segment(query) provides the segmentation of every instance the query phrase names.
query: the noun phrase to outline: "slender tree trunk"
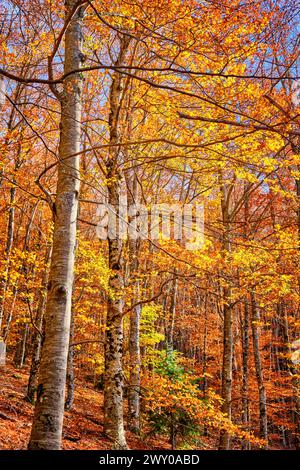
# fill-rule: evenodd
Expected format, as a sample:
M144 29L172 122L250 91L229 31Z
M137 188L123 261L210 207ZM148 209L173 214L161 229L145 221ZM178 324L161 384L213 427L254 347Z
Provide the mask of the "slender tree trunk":
M204 326L203 347L203 395L205 399L207 395L207 385L208 387L207 378L207 354L208 332L208 294L205 295L204 310ZM208 435L208 431L207 427L206 420L204 421L203 430L203 435L206 436ZM197 306L199 309L200 305L200 297L201 296L197 295Z
M241 311L241 323L242 351L242 369L243 373L242 378L242 422L245 430L249 431L249 418L250 420L249 411L249 334L250 326L249 303L248 297L246 296L243 303L244 309L244 317ZM244 227L243 231L244 239L247 240L249 236L249 199L250 183L244 183ZM251 444L246 440L242 440L242 450L250 450Z
M176 431L176 426L174 423L174 414L175 413L171 412L170 419L171 420L170 427L170 439L171 449L174 450L175 450L177 446Z
M296 368L291 367L290 371L292 375L292 385L293 389L295 406L294 405L295 427L296 427L295 434L295 446L297 450L300 450L300 382L299 373ZM298 240L298 248L300 252L300 179L296 179L295 183L296 183L297 208L297 218ZM297 145L297 152L294 153L300 154L300 150ZM300 165L297 166L298 171L300 171ZM299 289L300 287L300 278L298 281Z
M176 307L177 299L178 283L178 279L176 276L176 269L174 269L174 278L173 282L171 295L170 312L170 324L168 334L168 349L173 350L174 346L174 335L175 319Z
M128 392L128 426L131 431L137 434L140 432L140 379L141 363L140 340L140 327L141 305L136 305L140 300L140 284L137 278L139 266L139 254L140 240L138 238L129 239L129 243L130 277L133 278L133 286L132 304L135 305L132 309L130 313L129 351L130 359L130 384ZM139 199L138 182L135 174L129 176L127 180L128 194L128 203L129 207L135 204L139 204ZM134 223L133 218L129 218L129 223ZM130 176L132 176L132 181L130 181Z
M252 291L251 295L252 317L252 330L253 348L255 367L257 381L259 392L259 403L260 425L260 437L267 441L268 439L267 409L267 404L266 393L264 383L263 372L260 349L259 326L260 317L256 302L254 293Z
M33 339L33 346L29 379L27 389L27 399L32 403L34 402L37 389L38 381L38 373L40 361L42 340L43 330L43 326L44 314L46 303L47 287L49 276L49 270L48 265L51 255L52 247L50 246L47 250L45 261L45 267L42 282L42 288L39 295L39 299L36 317L35 320L35 326L38 330L34 330Z
M3 328L3 337L5 342L6 342L10 332L10 328L13 317L15 305L17 297L18 291L18 280L17 283L14 287L13 290L13 299L11 303L10 309L7 316L5 325Z
M16 190L16 186L10 187L10 204L8 220L6 245L5 248L6 261L5 274L4 279L1 280L0 291L0 336L1 336L4 314L6 294L9 284L9 278L10 262L11 252L15 236L15 210ZM22 128L16 157L14 167L14 175L12 179L14 184L16 181L16 174L22 164L20 157L22 146L23 128ZM31 220L28 225L24 245L25 250L27 247L27 239L29 236L32 221L35 212L36 204L32 214ZM8 125L8 129L11 129L14 118L14 114L12 111ZM21 89L20 85L16 85L16 98L18 97ZM7 327L3 333L5 343L7 338ZM11 317L13 313L9 312L9 317Z
M26 348L29 330L29 325L26 323L23 327L22 334L21 338L16 347L16 349L13 362L14 362L14 366L18 368L22 368L24 364L25 358Z
M248 299L246 298L244 302L244 317L241 321L241 326L242 330L241 334L242 338L242 368L243 372L242 379L242 421L245 430L248 430L249 424L249 328L250 324L249 319L249 308ZM242 450L250 450L250 445L248 441L243 440L242 445Z
M223 288L223 300L224 304L223 311L224 320L223 333L223 353L222 376L222 383L221 394L223 401L221 409L223 413L225 413L230 420L231 418L232 383L233 355L233 315L231 301L232 294L231 290L230 281L228 281L228 285ZM230 189L223 185L222 184L221 189L222 200L221 201L223 228L224 228L223 239L223 249L225 253L229 253L231 250L230 232L231 228L229 208L230 198ZM225 430L220 432L219 450L230 450L230 434Z
M61 445L64 408L64 399L70 327L72 289L76 241L79 183L79 155L69 157L80 152L82 77L80 73L75 73L68 76L64 83L64 89L61 99L61 124L58 173L57 192L54 208L55 217L52 253L45 318L45 337L42 349L36 405L29 445L29 449L53 450L60 449ZM81 52L82 40L81 26L83 15L83 8L78 8L68 26L65 35L65 73L79 69L81 65L82 56ZM66 0L66 18L76 4L76 0Z
M225 304L223 309L224 317L223 342L223 354L222 377L222 389L221 394L223 401L221 409L223 413L225 413L230 420L231 418L231 409L232 387L232 375L233 353L232 319L232 310L231 306ZM222 431L220 437L219 450L230 450L230 437L228 431ZM225 287L224 292L224 299L228 300L231 296L231 290Z
M19 285L18 281L13 287L12 292L13 290L13 300L11 304L9 312L7 316L5 325L3 329L3 338L6 343L10 330L10 328L13 317L15 305L18 293ZM27 226L26 233L23 246L23 251L25 252L29 249L29 245L32 227L37 207L38 207L38 202L34 205L29 222ZM24 259L22 263L21 262L20 272L24 273L26 279L27 271L27 267L26 262ZM13 234L12 237L13 240Z
M300 242L300 179L296 179L295 182L296 189L297 203L298 203L297 206L296 214L297 218L297 223L299 239ZM300 166L299 164L297 168L299 172L300 170ZM299 248L300 250L300 247Z
M70 344L68 354L67 367L66 382L67 392L66 390L65 410L69 411L72 409L74 401L74 392L75 388L74 379L74 348L71 344L74 338L74 312L72 311L71 315L70 338Z
M9 277L10 257L14 236L14 230L15 208L14 206L16 193L16 188L15 186L10 189L10 206L8 220L7 235L5 251L6 258L6 262L5 275L3 279L1 279L1 283L0 312L0 335L1 337L2 326L4 311L5 300Z
M133 432L138 434L140 431L140 374L141 366L140 343L139 339L140 335L140 326L141 306L139 305L134 307L130 313L130 336L129 340L130 356L130 386L128 394L129 415L128 420L129 429Z
M293 391L294 401L293 417L295 425L295 437L294 441L296 450L300 450L300 381L298 377L297 370L297 364L295 367L290 359L287 364L289 372L292 378L292 387ZM289 325L286 312L284 312L284 333L286 349L289 357L290 358L292 354L292 351L290 345L291 339L290 341Z
M123 385L124 381L122 364L123 342L123 305L122 292L124 284L121 261L122 259L122 240L109 240L109 267L112 273L109 280L110 293L108 302L106 328L105 349L105 370L104 393L104 430L106 435L110 437L113 443L113 447L117 449L126 449L127 447L125 436L123 418ZM110 205L114 199L110 196ZM116 202L113 206L117 208Z
M124 280L123 266L124 261L123 251L124 245L121 234L114 234L108 233L109 267L111 271L109 280L110 294L108 299L105 347L105 369L104 392L104 432L111 438L114 449L127 449L124 427L123 412L123 393L124 381L122 364L123 346L123 308L124 302L123 298ZM120 156L120 150L116 145L119 141L119 121L122 97L122 79L120 73L114 73L111 86L109 100L110 106L109 125L111 146L106 164L107 176L108 202L116 215L117 223L120 222L119 217L120 212L122 175L118 169ZM129 43L129 39L126 35L120 41L120 49L116 65L120 67L123 63Z

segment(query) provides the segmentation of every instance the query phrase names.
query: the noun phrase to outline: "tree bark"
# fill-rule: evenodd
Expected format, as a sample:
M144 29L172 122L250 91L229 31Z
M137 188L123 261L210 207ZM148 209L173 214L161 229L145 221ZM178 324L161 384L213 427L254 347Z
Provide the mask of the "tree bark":
M140 431L140 377L141 365L140 342L140 328L141 306L137 305L130 311L130 336L129 340L130 356L130 387L128 393L128 400L129 412L128 421L129 429L138 435Z
M130 384L128 392L128 426L131 431L137 434L140 434L140 381L141 363L140 340L140 327L141 305L136 305L140 300L140 284L137 278L139 266L139 256L140 240L132 238L128 240L129 246L129 268L130 276L133 280L133 285L132 304L135 305L130 312L129 350L130 362ZM139 204L138 183L135 173L129 176L127 181L128 193L128 203L129 207L134 204ZM133 223L133 218L129 218L129 223ZM130 176L133 178L130 182Z
M123 266L124 262L123 250L124 244L120 234L113 234L109 232L108 237L109 265L111 272L109 280L110 293L108 298L105 346L105 367L104 390L104 432L112 441L113 449L128 449L125 436L123 414L123 393L124 381L122 364L123 346L123 308L124 302L123 298L124 280ZM117 222L119 222L121 195L121 189L122 175L118 167L120 163L120 150L116 145L119 141L119 121L122 97L122 79L120 74L114 72L110 92L109 100L110 108L109 122L110 140L110 147L108 159L106 163L107 175L108 202L116 215ZM129 39L126 35L120 41L120 47L116 65L122 66L129 43Z
M260 349L259 328L260 315L256 303L255 296L253 292L251 292L252 318L252 330L253 348L255 367L257 381L259 392L259 404L260 426L260 437L267 441L268 439L267 409L266 391L265 390L262 365Z
M222 376L222 381L221 394L223 401L221 409L223 413L225 413L230 420L231 418L232 381L233 355L233 330L232 326L233 320L231 300L232 295L230 281L228 281L228 285L223 288L223 300L224 304L223 311L224 320L223 333L223 353ZM231 224L229 207L230 201L231 188L224 184L221 185L221 202L223 231L223 242L222 242L224 253L229 253L231 250L231 238L230 236ZM219 450L230 450L230 435L226 430L222 430L220 434Z
M290 371L292 375L292 384L294 396L295 405L294 410L296 432L295 433L295 446L297 450L300 450L300 384L299 371L297 371L297 367L295 368L291 367ZM298 248L300 252L300 179L296 179L295 182L296 186L297 206L297 219L298 241ZM296 152L299 156L300 152L299 146L296 148L297 152ZM298 281L299 288L300 286L300 278ZM296 168L300 171L300 165Z
M170 305L170 322L168 334L168 348L169 350L173 350L174 346L174 335L175 321L176 305L177 301L178 281L176 269L176 267L174 270L174 277L171 294Z
M4 279L1 279L1 290L0 313L0 336L1 338L2 325L4 312L4 308L6 293L8 285L10 261L11 250L12 248L14 236L14 230L15 208L14 206L16 193L16 188L15 186L10 189L10 206L8 219L7 236L5 251L6 259L6 263L5 274Z
M13 298L6 320L6 323L3 329L3 337L5 342L7 341L13 317L15 305L18 294L19 286L19 282L17 281L12 290ZM27 226L26 233L23 246L23 252L29 251L29 245L32 227L36 211L38 205L38 201L34 206L31 215L30 219ZM22 263L21 262L20 272L23 272L26 278L28 268L24 259Z
M22 332L22 334L21 338L16 347L14 358L13 363L14 361L14 366L17 368L22 368L24 364L26 351L26 346L28 337L29 327L28 323L26 323L23 327Z
M249 333L250 327L249 300L246 295L243 303L244 309L244 317L241 311L241 322L240 320L241 327L242 349L242 418L242 422L245 430L249 432L249 422L250 418L249 411ZM249 199L250 183L244 183L244 222L243 235L245 240L247 240L251 234L249 232ZM251 443L244 439L242 442L242 450L251 450Z
M29 379L27 389L27 399L32 403L34 402L37 389L38 381L38 373L40 361L42 341L43 329L43 325L44 315L46 303L47 288L49 276L49 272L48 263L51 257L52 245L47 250L45 261L45 268L42 281L42 288L40 292L38 306L35 321L35 326L38 330L34 330L33 339L33 346Z
M68 76L64 83L64 89L61 99L61 119L57 192L54 208L55 219L54 224L53 244L45 318L45 337L42 349L36 404L29 446L30 450L55 450L60 449L61 445L64 408L64 399L70 326L72 289L76 241L79 183L79 155L69 157L80 152L82 77L80 73L75 73ZM82 58L82 34L81 29L83 14L83 8L78 8L74 14L66 30L65 37L65 60L64 73L81 68ZM76 4L76 0L66 0L66 18Z
M241 326L242 330L241 334L242 338L242 369L243 373L242 378L242 421L245 430L248 430L249 424L249 325L249 307L248 300L249 299L245 298L244 305L244 317L241 321ZM250 445L248 441L243 440L242 445L242 450L250 450Z
M65 410L69 411L72 409L74 401L74 392L75 388L74 379L74 346L70 344L74 341L74 313L72 310L71 316L70 339L70 343L68 354L67 364L66 385L67 388L65 404Z

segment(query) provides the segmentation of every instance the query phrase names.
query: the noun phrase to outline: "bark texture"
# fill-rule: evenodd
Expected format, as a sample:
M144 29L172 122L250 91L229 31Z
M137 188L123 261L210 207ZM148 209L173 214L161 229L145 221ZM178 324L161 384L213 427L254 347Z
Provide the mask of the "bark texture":
M242 422L245 430L248 430L249 424L249 307L248 300L249 299L245 298L244 305L244 317L241 322L242 332L241 330L242 342L242 373L243 371L242 380ZM249 441L243 440L242 445L242 450L250 450L250 446Z
M139 267L139 257L140 239L129 239L129 265L130 276L133 280L133 291L132 302L133 306L130 315L129 349L130 359L130 381L128 393L128 425L130 430L139 435L140 429L140 377L141 365L140 342L140 328L141 306L138 302L140 301L140 284L137 278ZM129 207L133 204L139 204L139 196L137 176L134 174L127 180L128 194L128 203ZM134 223L133 219L129 218L129 223Z
M223 401L221 411L224 413L231 419L232 380L233 358L233 330L232 326L233 320L233 315L231 301L232 294L231 290L230 281L227 281L228 284L223 288L223 300L224 304L223 311L224 320L223 333L223 353L222 376L222 383L221 394ZM224 253L228 254L231 250L231 221L229 205L232 187L223 184L221 187L221 204L223 228L223 247ZM225 430L220 432L219 450L230 450L230 434Z
M74 381L74 347L72 344L74 337L74 313L72 312L71 316L70 339L70 344L68 354L67 366L66 385L67 389L66 393L65 406L65 410L69 411L72 409L74 401L75 382Z
M49 277L49 270L47 266L51 256L52 246L47 250L45 261L46 267L43 276L42 283L43 287L40 292L38 306L35 321L35 329L32 340L33 346L31 361L30 372L27 389L27 398L30 402L34 402L37 389L38 381L38 373L40 361L43 332L43 324L46 301L47 288Z
M61 99L61 120L58 173L57 191L54 209L55 216L52 253L45 318L45 338L42 350L36 403L32 429L29 445L29 449L37 450L42 449L56 450L61 448L68 347L69 341L73 276L76 240L79 182L79 156L69 157L80 151L82 77L80 73L75 73L68 76L64 83L64 89ZM66 30L65 37L65 73L75 70L80 68L82 57L81 49L82 41L82 34L81 29L83 13L82 8L78 8L74 14ZM73 0L67 0L66 5L66 18L74 8L77 3Z
M109 281L110 293L108 300L105 345L105 368L104 391L104 432L112 441L112 447L116 449L127 449L124 427L123 412L123 393L124 381L122 364L123 332L123 295L124 283L123 254L124 244L121 236L109 233L108 237L109 265L111 272ZM118 169L121 156L120 149L116 145L119 141L119 123L122 100L122 78L120 74L114 72L109 96L110 110L109 121L110 141L111 145L107 162L106 161L107 177L108 202L113 209L118 225L120 212L122 177ZM120 41L120 47L115 66L123 65L130 39L125 35Z
M253 347L255 367L257 381L259 392L259 404L260 426L260 437L267 441L268 439L267 409L267 405L266 393L264 383L263 372L260 349L259 328L259 324L260 318L259 311L256 304L254 292L251 293L252 317L252 331Z
M294 411L296 429L295 444L296 449L299 450L300 448L300 384L299 371L297 371L297 367L291 367L290 371L292 375L292 388L293 386L295 404ZM298 242L298 248L300 251L300 179L296 179L295 182L296 187L297 205L297 220ZM293 149L299 156L300 152L300 143ZM300 165L298 165L296 170L300 171ZM300 287L300 278L298 281Z
M5 299L9 276L10 260L11 251L13 243L14 236L14 232L15 208L14 206L16 194L16 187L12 187L10 190L10 206L8 220L7 235L5 251L6 259L6 264L5 275L3 279L1 279L0 290L1 297L0 298L0 336L1 336Z

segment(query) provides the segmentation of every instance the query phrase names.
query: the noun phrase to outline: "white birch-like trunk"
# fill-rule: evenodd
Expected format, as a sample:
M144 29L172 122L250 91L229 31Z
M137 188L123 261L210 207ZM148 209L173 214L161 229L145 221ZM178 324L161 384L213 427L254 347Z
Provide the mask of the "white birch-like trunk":
M55 219L53 239L53 248L51 262L45 318L45 337L43 345L39 374L39 383L37 393L37 399L29 445L29 449L38 450L55 450L61 447L67 362L70 326L72 289L76 239L79 184L79 156L69 157L80 152L82 78L80 73L74 73L67 77L64 84L64 89L61 100L61 119L57 191L55 205ZM83 14L83 10L78 8L67 28L65 35L65 73L79 69L81 65L82 55L81 51L82 41L81 27ZM66 17L76 4L76 0L66 0Z

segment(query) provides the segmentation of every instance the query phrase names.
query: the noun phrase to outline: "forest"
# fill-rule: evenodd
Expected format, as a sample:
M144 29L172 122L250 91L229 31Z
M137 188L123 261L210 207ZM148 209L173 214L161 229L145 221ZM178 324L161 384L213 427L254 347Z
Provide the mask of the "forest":
M300 450L300 204L300 0L0 0L0 450L254 450Z

